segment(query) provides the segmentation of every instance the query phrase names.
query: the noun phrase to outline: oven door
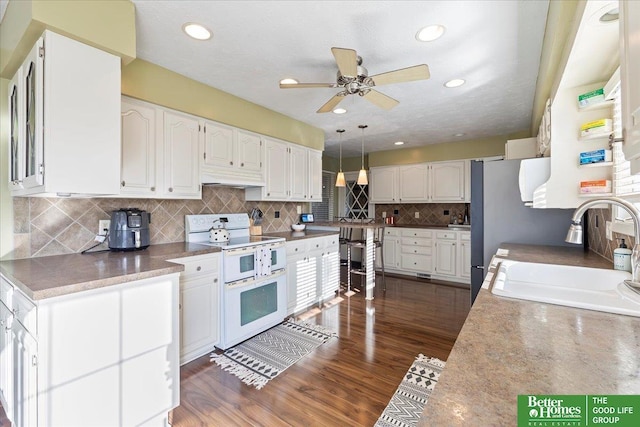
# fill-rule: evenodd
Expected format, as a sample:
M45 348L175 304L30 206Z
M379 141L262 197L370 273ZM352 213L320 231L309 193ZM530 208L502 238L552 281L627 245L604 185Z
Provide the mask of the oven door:
M223 285L222 335L218 347L224 350L256 335L282 322L286 316L286 275L284 270L259 280L245 281Z
M285 242L276 242L268 245L270 252L271 267L271 271L275 271L283 269L286 267L286 251Z
M243 247L235 249L225 249L223 252L223 264L224 283L234 282L239 280L252 279L257 277L257 271L256 246L251 246L249 247Z

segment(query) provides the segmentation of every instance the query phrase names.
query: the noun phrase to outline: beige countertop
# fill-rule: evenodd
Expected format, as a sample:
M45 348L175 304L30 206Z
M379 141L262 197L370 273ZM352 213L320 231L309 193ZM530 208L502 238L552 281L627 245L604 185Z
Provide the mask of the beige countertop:
M0 272L26 295L33 300L39 300L92 289L183 271L184 267L166 260L219 252L220 248L192 243L179 242L173 243L152 245L142 251L116 252L99 252L82 254L73 254L0 261ZM307 230L299 233L291 231L265 234L269 236L282 237L289 241L305 238L318 237L336 234L336 231L317 231Z
M310 230L306 229L300 232L289 231L281 232L272 232L265 234L265 236L274 237L280 237L285 238L286 241L292 241L310 238L327 236L334 235L338 233L337 231L325 230Z
M640 318L495 296L486 289L481 289L451 352L443 372L424 410L418 426L490 426L517 425L517 395L522 394L640 394ZM532 262L557 263L583 266L612 268L612 263L592 253L586 253L580 248L503 244L501 248L510 250L508 255L499 257Z

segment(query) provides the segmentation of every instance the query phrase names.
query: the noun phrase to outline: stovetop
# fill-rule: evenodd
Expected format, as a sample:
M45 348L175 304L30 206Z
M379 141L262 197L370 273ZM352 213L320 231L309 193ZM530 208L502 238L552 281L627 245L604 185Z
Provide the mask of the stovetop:
M284 238L264 236L245 236L232 238L227 242L208 242L208 232L205 240L201 241L195 241L191 240L190 243L196 243L220 248L227 249L250 246L253 245L273 242L284 241Z
M248 214L244 213L231 213L229 214L215 214L185 215L185 236L186 242L195 243L227 249L263 244L270 242L286 241L281 237L257 236L250 235L249 230L250 223ZM226 228L229 232L231 239L227 242L209 242L209 231L213 226L220 227L223 219Z

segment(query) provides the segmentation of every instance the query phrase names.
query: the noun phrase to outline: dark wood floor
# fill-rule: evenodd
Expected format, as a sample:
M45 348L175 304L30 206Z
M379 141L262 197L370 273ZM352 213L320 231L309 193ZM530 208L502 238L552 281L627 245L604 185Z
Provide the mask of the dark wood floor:
M469 290L440 284L387 277L387 292L377 286L374 301L366 301L360 293L305 319L311 323L320 324L338 332L339 337L321 346L271 381L261 391L245 385L234 376L221 370L205 356L182 367L181 378L181 406L174 411L174 426L372 426L381 414L415 357L420 353L446 360L470 308Z
M446 360L470 308L469 290L460 287L392 277L387 277L387 291L383 292L379 283L373 301L366 301L362 294L357 294L321 311L304 316L307 322L319 324L338 332L339 337L321 346L271 381L261 390L245 385L234 376L223 371L204 356L182 367L181 372L181 405L173 413L173 425L177 427L202 426L372 426L381 414L415 357L420 353ZM0 426L8 425L0 406Z

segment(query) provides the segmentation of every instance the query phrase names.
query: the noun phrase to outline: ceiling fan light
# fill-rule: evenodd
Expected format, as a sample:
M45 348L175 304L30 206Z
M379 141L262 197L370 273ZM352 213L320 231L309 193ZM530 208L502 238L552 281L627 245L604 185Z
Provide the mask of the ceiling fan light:
M361 169L359 172L359 174L357 180L357 184L360 185L368 185L368 182L367 173L365 169Z
M338 187L346 187L346 184L344 172L340 171L342 172L338 172L336 179L336 183L335 186Z
M295 79L291 78L287 78L283 79L278 83L283 84L297 84L300 82Z
M465 80L463 79L452 79L443 84L445 85L444 86L448 88L455 88L463 85L464 83L465 85Z
M347 112L347 110L339 107L340 108L335 108L333 111L334 114L343 114Z
M465 136L465 133L457 133L452 136L456 137L460 137Z
M211 38L211 33L208 29L201 25L196 23L185 23L182 28L185 33L189 36L197 40L207 40Z
M395 144L393 145L401 146L399 145L404 145L404 142L402 141L398 141L393 143Z
M416 34L416 40L426 42L433 41L439 38L443 35L445 31L445 27L441 25L429 25L419 30Z

